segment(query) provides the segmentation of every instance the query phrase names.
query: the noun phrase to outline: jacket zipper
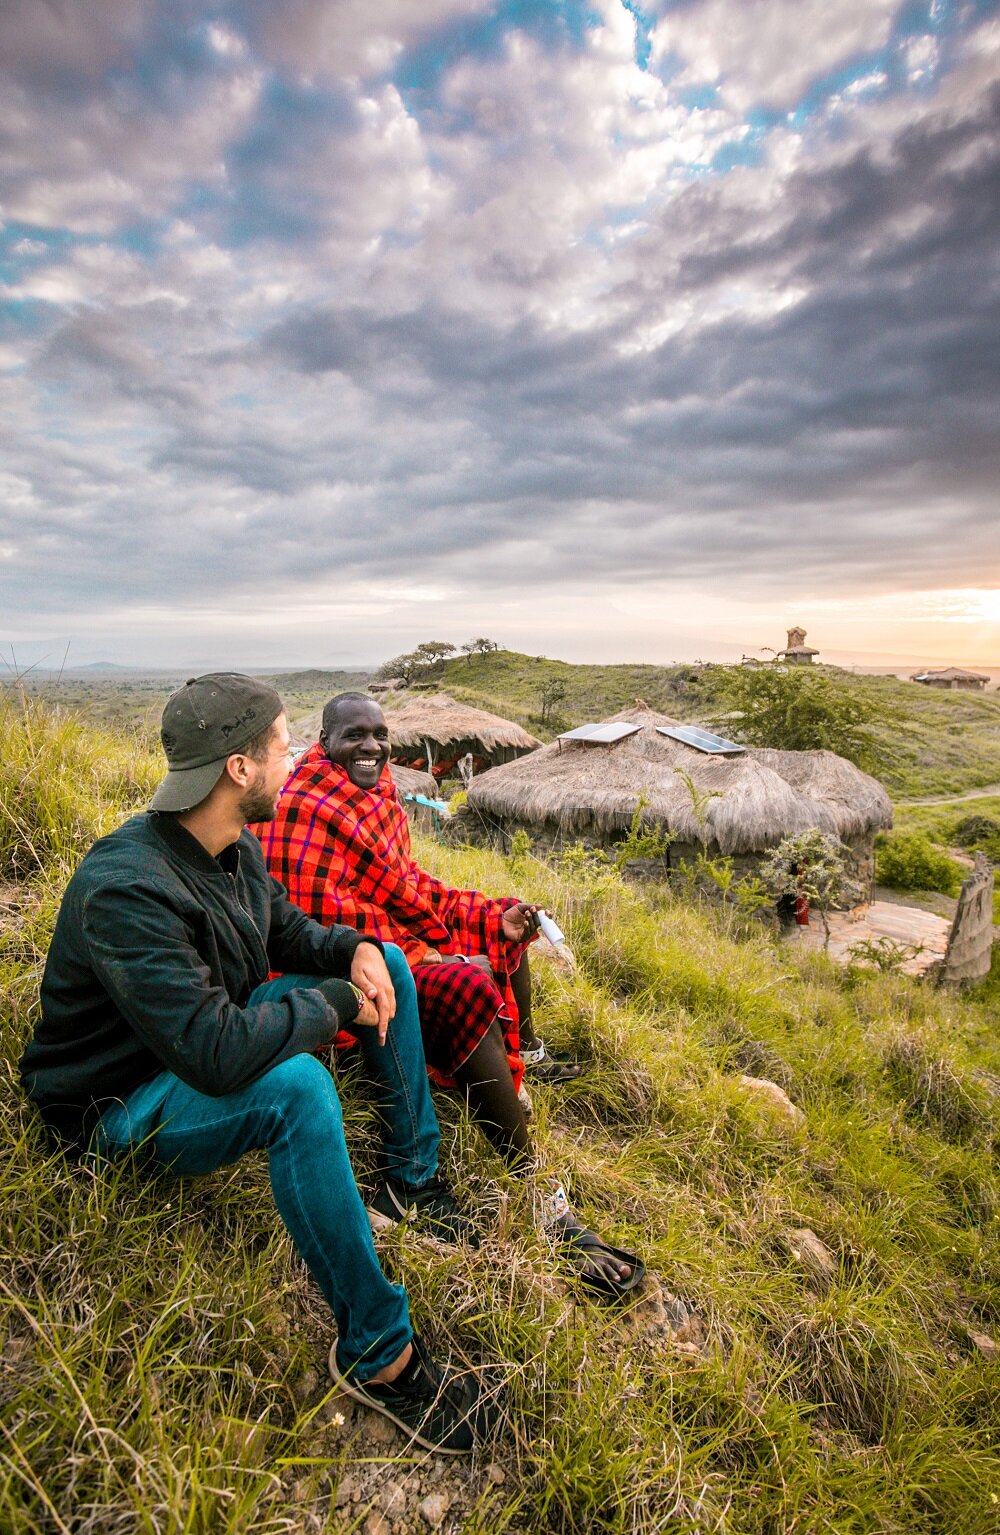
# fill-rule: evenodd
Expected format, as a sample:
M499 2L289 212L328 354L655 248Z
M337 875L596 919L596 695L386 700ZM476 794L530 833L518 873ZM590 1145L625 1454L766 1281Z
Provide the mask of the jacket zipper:
M235 873L229 875L232 884L234 900L238 910L246 919L259 952L259 957L263 962L263 976L266 977L270 970L270 966L265 947L251 915L243 906L239 898Z

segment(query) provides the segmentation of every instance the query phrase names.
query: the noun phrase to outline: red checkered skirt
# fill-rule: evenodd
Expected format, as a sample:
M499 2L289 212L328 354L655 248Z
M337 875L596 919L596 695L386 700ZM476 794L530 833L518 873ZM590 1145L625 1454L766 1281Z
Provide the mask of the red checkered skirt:
M510 1031L511 1021L506 1013L503 996L492 975L476 965L446 959L442 963L417 965L413 972L417 994L425 1055L431 1079L444 1086L453 1086L456 1071L462 1067L481 1042L494 1020L498 1020L505 1035ZM520 1068L515 1046L514 1060Z
M439 963L417 965L412 971L417 997L423 1045L429 1078L438 1086L452 1088L456 1087L455 1076L481 1042L494 1020L498 1021L504 1036L515 1091L520 1090L524 1067L519 1055L518 1026L507 1011L503 994L493 976L478 966L460 961L447 959ZM333 1043L338 1051L357 1048L357 1041L351 1033L341 1030Z

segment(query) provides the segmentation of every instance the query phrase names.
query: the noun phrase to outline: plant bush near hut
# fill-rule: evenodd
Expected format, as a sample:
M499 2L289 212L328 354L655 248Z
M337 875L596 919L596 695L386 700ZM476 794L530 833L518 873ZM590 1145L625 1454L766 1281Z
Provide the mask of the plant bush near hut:
M944 851L934 846L926 835L913 831L882 833L876 838L876 880L881 884L897 890L916 890L937 891L950 896L957 896L962 880L962 870Z
M995 863L1000 863L1000 820L981 814L971 814L963 817L954 828L955 841L959 846L972 852L981 851Z
M877 710L869 698L831 682L820 673L802 669L786 670L772 663L763 666L718 668L713 674L716 692L727 713L716 712L716 723L720 728L735 729L742 743L796 751L827 749L869 771L875 762L875 748L869 725L886 712Z
M722 1535L997 1535L1000 1390L990 1342L1000 1331L999 1045L988 993L946 998L898 974L839 973L819 957L791 957L761 932L735 939L729 914L694 909L667 891L627 886L613 866L555 869L518 847L517 885L555 911L580 964L572 975L537 957L537 1014L551 1042L574 1048L589 1064L579 1088L536 1091L535 1137L544 1162L567 1168L584 1214L648 1254L651 1293L617 1313L564 1292L509 1179L447 1097L439 1097L446 1173L477 1200L487 1180L500 1208L493 1240L480 1252L437 1252L400 1231L382 1247L422 1329L447 1323L449 1346L503 1374L517 1428L468 1466L413 1455L327 1391L328 1319L276 1220L263 1161L250 1159L208 1178L153 1185L130 1163L98 1174L48 1150L16 1091L12 1069L37 1008L38 978L62 882L95 833L144 803L162 765L134 742L12 710L0 714L0 763L31 765L12 804L25 828L57 827L54 843L5 844L19 883L0 890L0 1129L6 1149L0 1243L0 1526L13 1535L198 1532L243 1535L430 1527L417 1508L431 1484L451 1501L444 1527L468 1535ZM419 841L418 859L450 884L508 894L515 874L501 856ZM361 1174L370 1172L375 1141L372 1105L349 1074L340 1084L348 1137ZM703 1320L702 1338L670 1340L658 1286L689 1296ZM777 1082L806 1115L798 1127L778 1119L740 1086L743 1073ZM831 1256L823 1282L802 1263L801 1228L815 1232Z
M776 899L787 897L803 900L820 913L827 941L829 937L828 911L856 899L858 895L848 877L848 852L837 839L815 828L786 837L761 863L760 878Z

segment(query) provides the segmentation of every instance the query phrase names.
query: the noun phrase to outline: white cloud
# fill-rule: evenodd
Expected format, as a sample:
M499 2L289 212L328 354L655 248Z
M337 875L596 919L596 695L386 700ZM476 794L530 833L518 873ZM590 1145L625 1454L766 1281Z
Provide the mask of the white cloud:
M568 623L573 604L620 623L600 595L608 582L659 603L683 591L873 591L886 577L927 591L981 581L995 486L995 398L983 367L993 340L986 304L995 263L995 123L986 106L997 63L972 43L931 92L859 95L837 112L771 131L759 144L760 163L710 170L719 149L741 143L747 126L729 105L694 111L635 61L634 21L617 0L607 0L581 45L515 30L482 52L458 52L422 95L362 74L382 48L422 38L455 8L295 8L282 60L276 10L255 13L276 31L267 54L246 10L219 10L219 37L189 31L152 85L79 86L66 100L18 82L0 100L18 206L54 232L20 244L12 293L32 322L5 335L0 390L10 478L0 484L0 543L19 548L9 581L11 612L62 612L73 629L166 632L181 610L215 639L258 624L283 645L299 620L333 628L340 593L365 661L441 614L472 633L483 610L505 615L505 639L534 623ZM867 33L851 6L821 34L810 3L798 11L820 64ZM697 11L736 70L735 11L711 0ZM363 593L376 592L381 641L368 640ZM117 238L144 217L160 221L146 243Z
M682 66L676 85L716 85L726 103L740 113L755 105L782 107L795 105L811 82L826 75L859 54L884 46L898 0L842 0L835 5L826 0L702 0L697 4L671 10L657 21L653 34L653 57L657 64L676 56Z
M261 56L311 77L362 78L387 70L403 50L449 24L487 14L491 0L381 0L377 7L364 0L286 0L278 8L269 0L256 0L245 8Z

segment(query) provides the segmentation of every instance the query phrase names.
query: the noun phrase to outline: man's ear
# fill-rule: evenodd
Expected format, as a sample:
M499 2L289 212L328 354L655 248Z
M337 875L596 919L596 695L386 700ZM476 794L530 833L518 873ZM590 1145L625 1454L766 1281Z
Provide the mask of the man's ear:
M224 778L242 790L248 787L253 773L253 760L239 752L230 756L227 760L223 775Z

